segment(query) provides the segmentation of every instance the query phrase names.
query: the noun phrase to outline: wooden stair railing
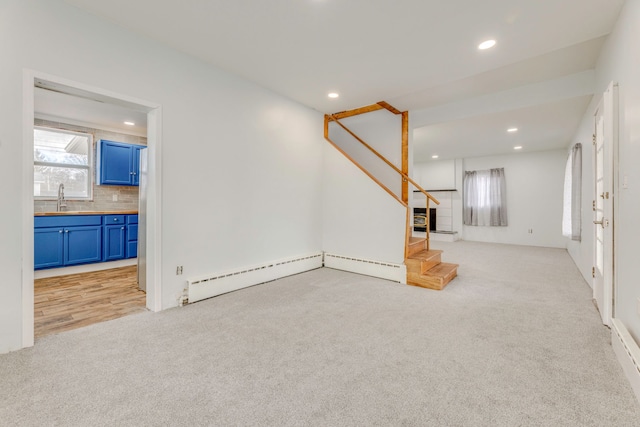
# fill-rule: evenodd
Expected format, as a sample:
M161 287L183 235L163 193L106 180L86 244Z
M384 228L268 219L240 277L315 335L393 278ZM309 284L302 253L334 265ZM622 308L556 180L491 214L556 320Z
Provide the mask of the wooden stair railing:
M437 205L440 204L438 200L424 189L415 181L366 142L343 124L335 115L326 115L327 120L333 121L376 156L380 159L402 177L404 181L408 182L413 185L416 189L426 196L426 200L427 218L425 222L426 234L426 248L429 249L429 225L428 214L431 200ZM409 254L409 243L411 235L410 208L408 204L399 198L396 194L383 184L361 165L352 158L334 142L330 139L327 131L325 129L325 139L329 142L344 155L348 158L366 174L393 197L407 209L406 224L405 247L405 259Z
M383 101L377 104L346 112L325 116L324 136L326 140L389 194L406 208L405 253L405 264L407 268L407 284L438 290L443 289L457 274L457 264L442 263L440 255L442 251L434 251L430 249L429 210L431 200L439 206L439 201L390 161L343 124L339 120L344 117L375 111L384 108L395 114L403 114L403 149L404 149L406 129L404 125L407 118L407 113L402 113ZM404 183L409 183L426 196L426 206L425 225L426 239L413 238L411 230L411 214L409 204L403 200L348 154L333 141L329 137L329 121L334 122L402 177L403 183L403 198L409 199Z

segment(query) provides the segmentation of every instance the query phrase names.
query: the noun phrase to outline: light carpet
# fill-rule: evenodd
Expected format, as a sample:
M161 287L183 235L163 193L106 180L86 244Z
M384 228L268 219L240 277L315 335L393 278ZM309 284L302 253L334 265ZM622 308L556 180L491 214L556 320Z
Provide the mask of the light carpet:
M33 348L0 356L0 425L33 426L157 426L198 425L227 426L640 426L640 408L610 346L610 331L601 324L588 287L565 250L467 242L439 243L446 262L460 263L459 276L442 291L432 291L324 268L159 313L143 313L40 339Z

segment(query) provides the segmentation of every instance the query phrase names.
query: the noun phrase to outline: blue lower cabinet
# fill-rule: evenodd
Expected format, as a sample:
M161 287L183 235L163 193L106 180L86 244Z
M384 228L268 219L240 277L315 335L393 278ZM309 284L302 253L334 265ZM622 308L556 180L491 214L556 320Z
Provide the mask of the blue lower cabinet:
M138 242L136 241L131 241L127 242L127 247L126 258L136 258L137 256Z
M64 265L73 265L97 262L102 261L101 241L102 243L102 226L84 226L82 227L65 227L64 232Z
M127 233L127 243L126 258L133 258L137 257L138 239L138 232L137 215L130 215L130 217L136 217L134 218L128 218ZM137 223L133 223L134 220Z
M39 269L57 267L63 266L64 259L63 255L64 251L64 235L63 228L38 228L34 229L34 268Z
M126 226L124 225L104 225L103 246L103 261L109 261L123 259L125 258L125 248Z
M62 216L40 217L34 218L34 269L51 268L97 262L102 261L102 217L85 215L86 216Z
M38 216L34 218L34 269L40 269L51 268L133 258L137 257L137 230L138 215L80 215Z

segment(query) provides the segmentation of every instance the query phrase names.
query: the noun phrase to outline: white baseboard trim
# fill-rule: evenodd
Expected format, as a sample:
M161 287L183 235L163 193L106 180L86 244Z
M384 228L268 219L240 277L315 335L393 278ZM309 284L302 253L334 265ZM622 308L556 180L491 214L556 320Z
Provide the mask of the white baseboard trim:
M231 271L213 273L209 275L187 280L187 302L191 303L226 293L308 271L322 267L322 253L314 253L314 254L298 256L280 260L268 262L258 265L239 268Z
M389 280L401 283L406 284L406 266L403 264L397 264L385 262L369 260L358 258L328 253L324 253L324 266L330 268Z
M122 267L134 265L137 265L137 258L131 258L129 259L119 260L107 262L94 263L75 266L55 268L34 271L34 279L46 278L74 274L87 273Z
M613 349L634 392L639 403L640 403L640 348L621 321L617 319L612 319L611 337Z

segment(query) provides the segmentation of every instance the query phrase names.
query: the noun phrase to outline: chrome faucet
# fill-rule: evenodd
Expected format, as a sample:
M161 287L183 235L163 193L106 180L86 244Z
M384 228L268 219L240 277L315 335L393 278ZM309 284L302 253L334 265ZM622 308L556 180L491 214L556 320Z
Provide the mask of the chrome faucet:
M66 208L67 206L66 202L64 198L64 184L60 182L58 190L57 207L57 211L59 212L63 210L63 208Z

